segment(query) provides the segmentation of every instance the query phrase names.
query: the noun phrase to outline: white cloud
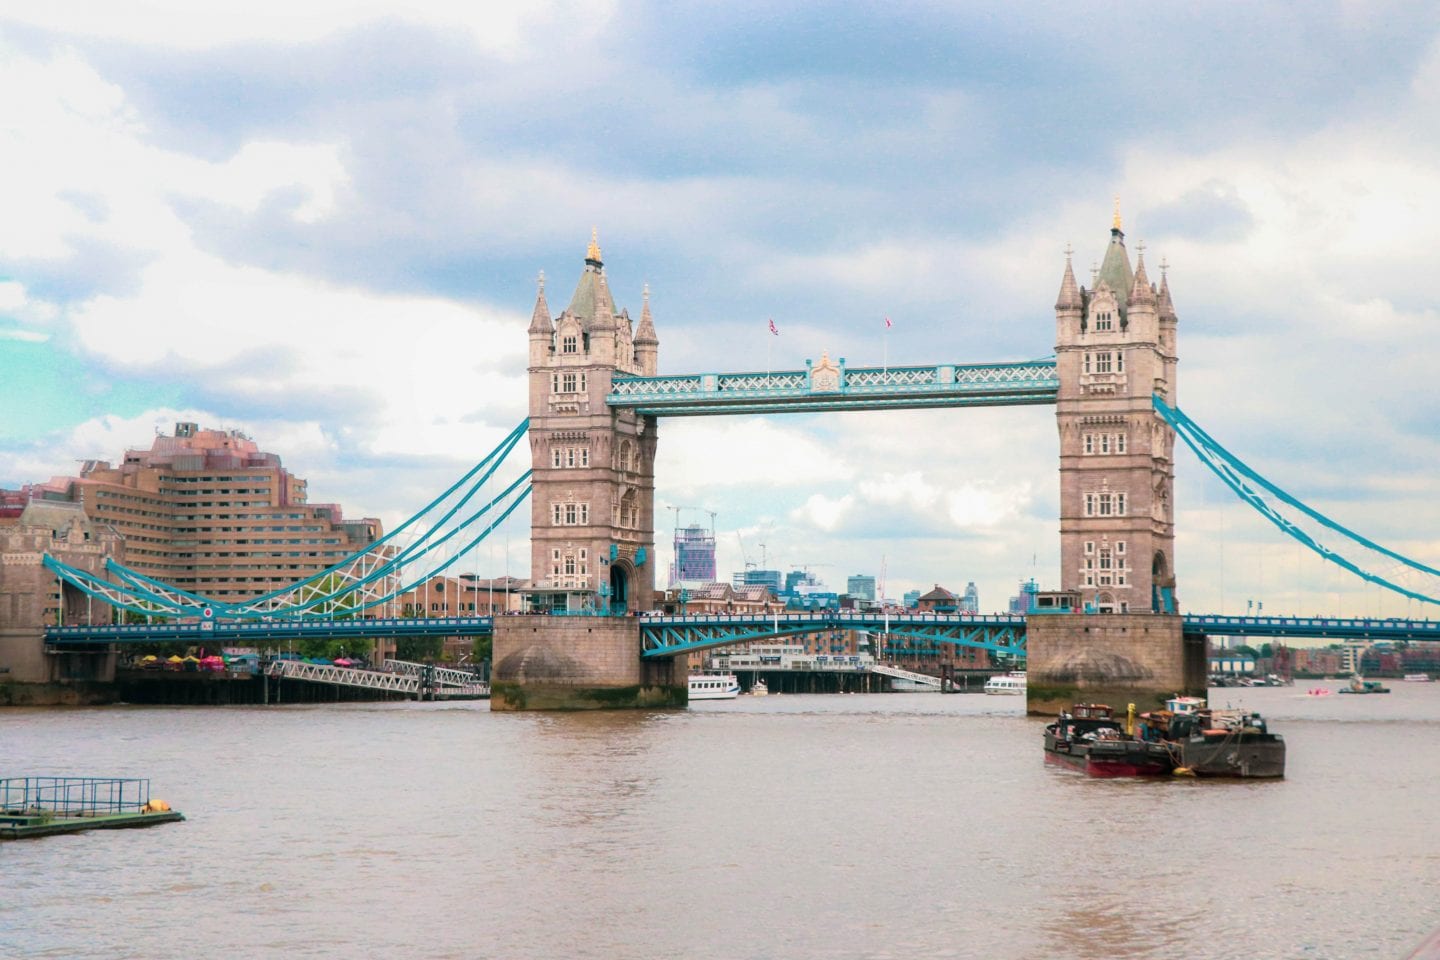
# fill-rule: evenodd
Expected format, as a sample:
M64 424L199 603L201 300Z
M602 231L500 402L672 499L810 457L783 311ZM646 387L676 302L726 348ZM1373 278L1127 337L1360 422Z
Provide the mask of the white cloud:
M402 5L389 0L309 0L301 5L283 0L252 0L242 6L186 0L128 0L123 4L94 0L57 4L35 4L17 0L0 1L0 18L66 34L145 45L187 49L204 49L233 43L260 42L292 45L316 41L337 33L378 22L397 21L441 29L466 31L477 46L491 53L512 55L524 51L527 34L541 26L595 29L610 17L613 5L606 0L577 3L536 1L518 4L481 0L469 4L448 0L410 0Z

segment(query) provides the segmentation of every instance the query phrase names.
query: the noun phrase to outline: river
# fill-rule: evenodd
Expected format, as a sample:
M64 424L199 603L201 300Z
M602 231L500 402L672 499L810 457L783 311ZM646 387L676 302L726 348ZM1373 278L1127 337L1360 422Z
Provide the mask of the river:
M0 775L138 776L189 818L184 824L0 843L0 955L9 958L643 958L1268 958L1402 958L1440 919L1440 684L1393 683L1393 695L1306 697L1304 680L1292 688L1211 691L1216 701L1259 708L1289 743L1284 781L1096 780L1042 764L1040 720L1023 717L1019 698L927 694L774 696L705 703L672 713L491 714L484 702L201 708L132 707L0 710Z

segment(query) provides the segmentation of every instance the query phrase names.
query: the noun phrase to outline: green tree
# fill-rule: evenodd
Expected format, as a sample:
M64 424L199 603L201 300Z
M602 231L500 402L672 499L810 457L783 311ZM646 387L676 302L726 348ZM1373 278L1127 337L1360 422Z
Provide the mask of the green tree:
M437 637L403 637L396 640L396 659L417 662L438 660L443 650L443 638Z

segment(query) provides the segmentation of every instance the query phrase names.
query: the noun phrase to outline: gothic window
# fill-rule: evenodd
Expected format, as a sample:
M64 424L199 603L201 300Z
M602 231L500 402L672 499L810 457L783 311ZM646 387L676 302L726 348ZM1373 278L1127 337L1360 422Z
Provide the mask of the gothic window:
M638 504L638 498L635 490L631 489L622 494L620 506L620 525L627 528L634 528L639 526Z
M1084 516L1095 516L1095 495L1092 493L1086 493L1084 496Z
M562 452L560 448L552 448L552 467L556 468L560 468L562 464Z
M552 505L552 525L561 525L563 521L563 506L558 503Z
M1116 553L1122 555L1126 553L1126 541L1117 541L1116 546Z
M1108 352L1095 353L1095 372L1098 374L1110 373L1112 368L1112 354Z
M582 503L578 505L579 513L579 520L580 524L585 525L589 524L588 507L588 503Z
M561 551L558 549L552 549L552 576L558 577L561 572Z
M567 372L562 375L562 392L568 393L572 393L576 392L577 384L577 374L572 372Z
M581 372L579 376L579 390L582 392L586 391L587 387L587 373Z
M1115 371L1117 374L1124 373L1124 355L1123 351L1117 351L1115 354Z
M588 575L588 550L583 548L578 551L578 559L577 570L579 575L583 577Z
M577 352L578 344L577 336L572 335L567 335L562 338L562 353L569 354L573 354Z
M1111 330L1113 325L1113 314L1107 311L1098 314L1096 318L1096 331L1102 331Z
M1108 455L1111 451L1111 436L1108 434L1100 434L1100 453L1103 455Z
M571 503L565 504L565 523L568 525L576 525L578 518L578 511L577 504Z
M1115 514L1119 516L1126 516L1126 494L1122 492L1115 494Z
M575 556L567 554L564 559L564 574L568 576L575 576L576 568Z
M634 450L634 445L630 440L625 440L621 442L619 449L619 468L623 471L633 471L635 455Z
M1118 454L1124 454L1126 451L1126 434L1122 432L1116 435L1115 440L1115 452Z
M1098 495L1098 511L1100 516L1108 516L1112 515L1112 495L1107 492L1103 492Z
M575 448L567 448L565 452L565 466L568 468L574 468L576 465L576 452Z
M1092 372L1092 354L1087 352L1083 356L1083 373L1088 374Z
M1099 565L1101 570L1110 570L1114 568L1114 563L1112 551L1102 549L1099 553Z
M560 389L560 381L558 373L552 373L552 392L558 393Z
M1094 435L1086 433L1083 438L1083 446L1084 454L1089 455L1094 453Z
M589 467L589 454L588 447L582 447L580 450L580 463L581 467Z
M1084 544L1084 554L1092 554L1094 551L1095 545L1093 541L1086 541Z

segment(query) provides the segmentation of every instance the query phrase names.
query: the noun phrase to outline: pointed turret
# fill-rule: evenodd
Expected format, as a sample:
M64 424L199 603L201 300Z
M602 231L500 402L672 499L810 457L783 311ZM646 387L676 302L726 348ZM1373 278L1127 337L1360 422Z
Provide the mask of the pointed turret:
M1067 244L1064 273L1062 279L1062 283L1055 307L1057 311L1074 309L1078 310L1083 305L1078 285L1073 272L1072 259L1073 249Z
M545 281L544 272L540 271L537 281L537 297L528 331L532 335L539 334L550 335L553 330L553 321L549 311L545 293Z
M651 313L648 282L643 289L643 304L641 317L635 333L634 342L636 362L644 376L655 376L657 372L658 340Z
M1177 319L1168 284L1168 263L1162 258L1161 264L1162 278L1158 293L1158 307L1159 315L1162 320L1174 321Z
M1143 242L1140 246L1136 269L1131 287L1129 291L1129 302L1132 307L1139 305L1147 305L1153 307L1156 303L1156 294L1148 279L1145 269L1143 256L1144 250Z

